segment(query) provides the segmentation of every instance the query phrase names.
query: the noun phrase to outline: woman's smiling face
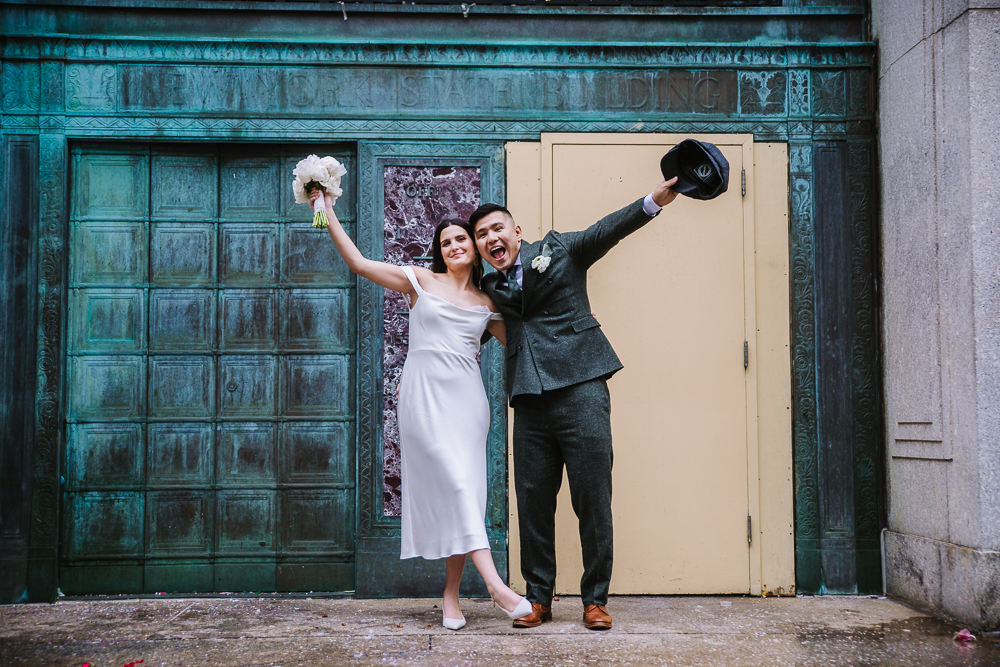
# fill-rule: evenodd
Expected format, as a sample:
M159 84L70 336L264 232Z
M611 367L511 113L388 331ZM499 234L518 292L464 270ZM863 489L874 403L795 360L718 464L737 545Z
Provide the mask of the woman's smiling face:
M453 270L459 267L474 263L477 257L475 244L465 229L458 225L451 225L441 231L440 240L440 249L445 263L449 270Z

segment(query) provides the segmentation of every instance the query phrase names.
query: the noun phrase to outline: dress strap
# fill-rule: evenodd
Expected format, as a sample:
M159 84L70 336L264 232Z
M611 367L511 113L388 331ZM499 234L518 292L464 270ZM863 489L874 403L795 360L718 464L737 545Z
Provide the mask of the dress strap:
M504 316L500 313L495 312L491 312L490 315L490 320L498 320L502 321Z
M409 265L400 267L418 294L420 294L424 292L419 283L413 270Z

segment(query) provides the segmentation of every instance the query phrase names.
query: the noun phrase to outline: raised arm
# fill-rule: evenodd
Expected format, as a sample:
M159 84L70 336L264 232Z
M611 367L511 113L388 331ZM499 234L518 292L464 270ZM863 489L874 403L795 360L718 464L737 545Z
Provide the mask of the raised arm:
M645 210L646 203L644 198L606 216L586 229L579 232L561 233L560 237L574 259L588 267L601 258L620 241L646 224L665 206L674 200L676 193L669 187L677 182L675 178L668 181L663 180L652 190L651 197L655 210L651 213Z
M328 231L339 252L352 272L386 288L414 296L414 290L401 267L386 263L365 258L343 228L333 211L332 205L329 197L325 197L326 212L329 223ZM314 202L319 193L315 190L310 196L310 203Z

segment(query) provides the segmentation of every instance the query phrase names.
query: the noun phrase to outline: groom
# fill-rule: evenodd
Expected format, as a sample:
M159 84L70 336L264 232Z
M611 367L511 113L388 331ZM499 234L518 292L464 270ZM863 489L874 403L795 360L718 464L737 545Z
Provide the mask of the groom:
M513 451L516 495L519 517L522 571L533 613L514 622L514 628L536 627L551 619L551 603L556 574L554 537L556 500L566 466L573 508L579 520L584 567L581 588L585 627L594 630L610 629L613 621L606 609L612 566L613 547L611 497L613 455L610 418L610 395L605 381L623 367L592 313L586 288L587 270L622 239L647 223L676 197L673 180L660 182L651 193L580 232L549 232L540 243L522 243L520 230L507 209L496 204L483 204L469 217L479 254L498 271L483 277L482 287L500 309L507 327L506 386L514 412Z

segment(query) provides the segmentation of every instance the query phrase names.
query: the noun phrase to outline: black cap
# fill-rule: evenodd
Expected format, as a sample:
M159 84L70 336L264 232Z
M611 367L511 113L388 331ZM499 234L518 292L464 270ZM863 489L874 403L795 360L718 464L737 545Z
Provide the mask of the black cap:
M672 148L661 159L660 167L664 178L668 180L676 176L679 180L671 188L680 194L696 199L709 200L720 195L728 190L729 170L729 163L718 148L713 144L692 139L685 139Z

